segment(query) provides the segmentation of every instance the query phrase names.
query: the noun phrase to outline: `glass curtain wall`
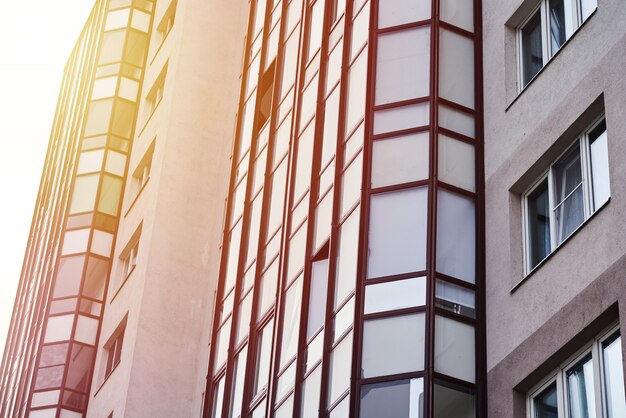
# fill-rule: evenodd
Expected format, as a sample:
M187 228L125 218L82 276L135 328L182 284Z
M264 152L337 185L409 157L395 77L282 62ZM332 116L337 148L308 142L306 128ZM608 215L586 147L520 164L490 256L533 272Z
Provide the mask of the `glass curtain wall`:
M134 132L141 81L148 45L148 35L152 19L153 2L141 0L110 0L103 16L98 57L93 72L88 104L85 112L80 143L74 166L74 174L53 282L29 404L29 415L41 418L66 418L83 417L86 412L94 367L95 355L108 280L129 153Z
M480 416L483 407L483 347L481 198L482 164L480 79L478 2L467 0L412 1L366 0L345 1L299 0L258 0L251 3L242 86L212 338L204 416L217 418L258 417L417 417Z

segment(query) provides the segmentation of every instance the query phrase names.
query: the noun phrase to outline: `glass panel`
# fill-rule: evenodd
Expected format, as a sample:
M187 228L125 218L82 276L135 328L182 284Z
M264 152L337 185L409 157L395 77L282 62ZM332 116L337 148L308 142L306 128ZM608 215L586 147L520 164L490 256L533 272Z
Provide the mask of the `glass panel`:
M35 389L43 389L59 387L61 386L63 375L64 370L64 366L54 366L56 367L43 368L38 370L36 379L35 384Z
M595 400L592 357L589 353L580 362L570 369L566 371L567 391L567 399L569 414L569 418L595 418Z
M424 370L425 335L425 313L420 313L364 321L361 376L365 378Z
M555 215L557 243L561 242L565 239L581 225L584 220L585 215L584 210L584 202L582 182L582 171L579 146L577 144L560 160L553 166Z
M64 343L62 344L56 344L43 346L39 362L39 367L47 367L57 365L61 365L66 362L68 347L69 349L69 343Z
M330 368L328 398L327 406L333 404L339 397L342 393L349 389L350 385L351 364L352 356L353 333L350 333L334 348L330 355Z
M225 274L225 284L224 289L226 294L234 285L237 272L237 265L241 241L241 237L242 221L239 221L235 227L231 231L226 273Z
M112 77L108 77L97 79L94 82L92 90L92 94L91 99L94 100L115 96L117 87L117 83L118 77L114 76Z
M318 249L329 237L331 231L332 215L332 209L333 189L326 194L326 195L322 201L318 205L316 209L315 222L314 251Z
M267 398L266 398L258 404L258 405L252 413L251 418L263 418L266 416L267 408Z
M542 183L533 190L527 197L527 224L529 260L531 270L541 261L551 252L550 227L550 217L548 187L548 182L546 178Z
M315 123L311 123L306 130L300 137L298 141L297 157L296 168L295 166L296 174L293 188L294 190L293 195L296 200L300 197L309 186L311 177L311 170L313 150L313 146L315 127Z
M541 25L541 20L540 9L529 20L521 30L522 54L522 63L523 85L526 85L539 71L543 66L542 34Z
M402 280L370 285L366 286L365 295L365 314L388 311L425 305L426 295L426 277L419 277L410 279Z
M94 345L97 337L99 321L96 319L88 317L82 315L78 315L77 323L74 338L77 341L85 343L85 344Z
M333 337L332 342L334 343L341 338L346 331L353 325L354 317L355 299L353 295L341 308L337 313L334 319Z
M429 174L429 133L424 132L386 139L382 139L373 141L372 160L371 187L373 188L405 183L427 179Z
M339 97L340 89L338 88L333 91L331 96L326 100L326 106L324 116L324 121L323 142L321 162L321 167L325 167L328 162L335 153L337 139L338 127Z
M363 169L363 155L361 152L350 165L342 174L341 185L340 216L341 217L345 216L349 209L353 207L356 203L360 201L362 185Z
M321 328L324 323L326 303L326 298L328 279L329 259L323 259L325 260L316 261L312 263L310 296L307 329L307 341L313 336L315 332Z
M113 234L112 234L98 230L94 230L91 243L90 252L107 257L111 256L111 251L113 240Z
M276 290L278 278L278 260L277 258L261 277L261 292L259 296L259 305L257 317L261 319L268 310L274 303L276 298Z
M102 167L102 163L104 155L104 149L94 151L84 152L80 154L76 175L88 173L100 171Z
M585 21L597 8L597 0L581 0L581 9L582 21Z
M33 408L57 404L59 400L60 390L53 390L55 391L38 392L32 393L31 406Z
M440 189L438 193L437 214L437 271L445 274L475 284L476 243L475 232L476 219L475 214L475 203L472 199Z
M296 354L298 338L298 333L302 295L302 274L299 277L286 292L284 307L283 328L280 361L280 369Z
M45 332L44 343L48 343L52 342L68 340L70 339L72 329L74 321L74 315L63 315L59 316L49 317L47 321L46 331Z
M250 321L252 302L252 293L254 292L249 292L247 296L241 302L239 306L239 314L237 320L237 326L235 334L235 346L238 346L248 335Z
M558 418L558 410L557 387L556 381L552 383L538 395L533 398L534 418Z
M301 133L301 131L311 119L314 115L316 110L317 98L318 78L317 76L310 82L306 88L302 93L300 97L300 105L301 107L299 123L300 123L299 129Z
M290 365L278 378L275 389L276 393L276 399L280 400L291 390L293 390L295 381L296 364L297 362L293 361Z
M360 409L360 418L415 418L422 417L423 413L424 399L424 390L423 379L416 379L404 380L365 385L361 388Z
M113 120L111 126L111 133L126 138L130 138L134 125L136 105L135 104L126 102L118 99L115 104L115 110Z
M549 22L551 45L551 54L555 54L565 41L566 37L565 9L564 0L550 0L548 3L548 13L550 17L550 24Z
M307 62L316 53L320 46L322 33L324 13L324 7L325 1L318 1L310 8L309 37L309 43L307 51Z
M272 350L273 320L264 327L259 338L257 356L255 378L254 393L255 395L261 391L267 385L270 371L270 363Z
M474 30L473 0L442 0L441 4L440 17L441 20L471 32L475 31Z
M287 162L285 159L275 171L272 177L272 186L270 202L270 206L268 224L268 232L273 233L282 222L284 208L286 175Z
M475 292L466 288L437 279L436 286L435 305L440 308L459 314L473 318L476 318L476 311Z
M429 125L429 102L403 106L374 112L374 135L389 132L396 131Z
M352 33L350 49L350 62L352 62L361 49L368 42L370 15L370 7L366 7L361 9L353 8L353 12L358 12L358 15L354 18L352 26Z
M139 67L143 67L144 59L146 53L147 35L143 33L141 33L134 31L128 31L128 41L126 45L126 49L124 53L124 61L129 64Z
M87 227L91 226L93 219L93 213L86 213L67 217L66 229L74 229Z
M65 232L62 249L62 255L86 252L90 233L90 229L82 229L78 230L69 231Z
M105 169L106 171L119 176L124 176L125 169L126 165L126 157L122 154L114 151L108 150L107 157Z
M84 136L93 136L99 134L107 133L109 130L109 125L112 112L113 100L110 99L92 102L90 105L85 126Z
M382 28L414 22L431 18L431 1L425 0L379 0L378 28Z
M318 418L319 414L319 409L321 382L321 367L318 367L306 378L303 384L303 395L301 414L302 418Z
M473 383L475 382L475 330L473 326L440 316L435 316L435 371L463 380Z
M90 374L93 362L95 349L91 347L84 346L80 344L73 344L68 370L66 385L67 388L74 389L81 392L87 392L90 382Z
M103 34L98 64L103 64L121 61L123 50L126 30L122 29Z
M439 134L438 162L438 174L439 180L466 190L474 193L476 189L475 172L475 150L473 145Z
M83 289L83 296L85 296L100 300L103 300L104 293L109 267L109 262L95 257L89 257L85 279L85 283Z
M118 93L119 97L135 102L137 98L139 87L139 82L125 77L122 77L120 81L119 91Z
M610 198L610 183L609 178L608 155L607 136L604 122L590 134L590 154L593 192L593 207L595 211L604 204ZM599 127L601 131L597 132Z
M350 418L349 416L350 400L350 396L346 396L328 415L329 418Z
M150 15L135 9L133 12L131 26L135 28L144 32L148 31L150 23Z
M231 324L230 318L220 329L217 334L216 343L215 367L214 368L216 373L225 362L229 343Z
M421 27L402 31L379 35L378 40L375 97L375 104L378 105L396 102L421 97L428 96L430 79L430 27Z
M288 399L283 402L279 408L275 411L274 418L289 418L293 417L294 395L292 394Z
M93 211L95 206L96 197L98 190L99 174L92 174L94 175L80 176L75 178L74 187L69 212L70 214Z
M291 239L289 245L289 258L287 274L287 282L290 282L295 276L301 272L303 267L306 249L306 241L307 223L305 222Z
M367 278L379 277L424 270L426 266L427 197L429 193L425 187L372 195L371 201L369 235L368 268Z
M363 118L365 109L366 97L366 87L365 89L367 74L367 50L365 50L352 65L349 70L348 87L348 94L346 106L346 116L345 133L348 134L354 129L359 121Z
M112 11L108 13L105 26L105 31L122 28L127 26L128 24L130 13L130 7L125 9Z
M439 51L440 55L439 76L439 93L441 97L462 105L471 109L475 109L474 68L474 44L472 39L458 34L449 30L440 29L440 44Z
M225 379L223 376L219 381L215 387L213 401L213 409L211 417L214 418L221 418L223 409L224 384Z
M57 409L55 408L53 409L47 409L30 411L28 417L29 418L54 418L56 417Z
M442 105L439 105L439 112L438 116L439 120L439 126L462 134L471 138L475 138L475 124L474 117L471 115L453 108Z
M81 281L84 263L84 256L76 256L74 257L64 257L60 259L54 290L53 297L56 298L78 295L80 288Z
M626 400L624 396L625 389L623 370L621 336L617 334L604 342L602 347L604 368L604 381L606 394L608 418L616 418L626 416Z
M434 386L434 418L476 418L475 395L460 387L456 389L436 384Z
M232 393L229 417L239 417L241 413L242 402L244 386L247 354L247 346L245 346L239 353L235 361L234 367L235 371L235 376L232 385Z
M322 357L323 346L324 332L319 332L313 339L309 344L306 349L306 364L305 371L307 372L313 368L320 361Z
M64 299L60 300L52 301L50 305L49 314L51 315L63 313L68 313L76 311L77 298L72 298L70 299Z
M255 198L251 205L249 230L248 241L248 245L246 257L246 266L249 266L252 261L256 259L257 255L259 239L261 219L261 215L263 198L263 192L260 192Z
M339 233L339 237L336 273L335 282L335 296L334 307L336 308L340 302L344 301L347 296L355 289L358 257L358 240L354 238L359 236L360 208L357 208L344 222Z
M122 183L122 179L106 175L103 176L98 205L98 211L114 216L117 216L118 208L121 195Z

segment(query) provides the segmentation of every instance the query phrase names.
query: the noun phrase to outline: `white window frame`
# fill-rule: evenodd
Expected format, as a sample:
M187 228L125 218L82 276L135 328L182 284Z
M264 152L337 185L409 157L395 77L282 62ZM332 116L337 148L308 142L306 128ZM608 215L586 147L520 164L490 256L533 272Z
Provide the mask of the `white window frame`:
M544 391L549 386L556 382L557 386L557 396L558 418L571 418L568 408L569 403L567 385L567 372L591 352L592 359L595 407L596 418L607 418L607 413L606 386L604 377L604 366L603 343L620 331L619 324L615 323L605 329L595 338L586 344L571 357L561 364L558 369L552 372L537 385L528 392L526 409L528 418L535 418L534 399Z
M534 8L516 29L517 64L518 82L518 89L521 93L541 72L541 71L558 51L563 48L571 37L582 25L587 19L583 20L582 7L583 0L564 0L564 5L566 16L566 22L565 40L558 50L552 51L552 46L550 30L549 7L550 0L541 0L538 5ZM543 61L541 69L526 83L524 84L523 63L522 31L539 10L540 15L542 42L542 55ZM587 18L591 17L593 11Z
M591 170L591 162L589 134L606 119L603 113L587 128L551 163L549 168L543 173L523 195L522 200L522 210L524 249L524 263L526 275L537 268L554 252L582 227L593 214L609 201L600 203L597 207L594 207L593 196L593 180ZM583 198L584 208L584 220L571 233L560 242L557 241L556 203L554 176L554 168L570 151L577 143L579 147L582 179ZM529 197L547 178L548 184L548 194L550 221L550 252L534 266L531 265L530 230L529 213L528 209ZM559 205L567 199L568 195L561 201Z

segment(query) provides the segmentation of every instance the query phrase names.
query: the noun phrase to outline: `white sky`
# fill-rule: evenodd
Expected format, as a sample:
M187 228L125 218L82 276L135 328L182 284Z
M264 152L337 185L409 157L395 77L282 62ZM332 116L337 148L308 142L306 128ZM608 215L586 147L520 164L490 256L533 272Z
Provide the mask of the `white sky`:
M67 60L93 5L95 0L0 0L2 10L0 27L0 176L0 359L3 352L32 217L64 67Z

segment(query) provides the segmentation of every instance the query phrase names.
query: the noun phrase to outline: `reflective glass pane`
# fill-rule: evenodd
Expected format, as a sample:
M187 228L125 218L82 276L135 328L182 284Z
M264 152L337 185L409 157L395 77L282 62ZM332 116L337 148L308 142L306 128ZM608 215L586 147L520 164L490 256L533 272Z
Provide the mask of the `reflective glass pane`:
M136 105L135 104L126 102L118 99L115 104L115 111L111 126L111 133L126 138L130 138L134 125Z
M434 411L433 418L476 418L475 395L460 387L455 388L434 384Z
M365 296L365 314L380 312L413 307L425 305L426 295L426 277L414 278L370 285L366 285Z
M85 343L85 344L94 345L97 337L99 321L96 319L88 317L83 315L79 315L77 321L75 333L74 338L77 341Z
M211 417L214 418L221 418L223 409L224 384L225 378L226 377L222 377L219 381L215 387L214 391L213 402L213 409Z
M398 184L427 179L429 174L429 133L425 132L418 133L385 139L382 139L373 141L372 150L372 161L371 184L371 188L381 187Z
M299 198L309 186L311 177L311 171L315 125L314 123L311 123L303 134L299 138L298 143L295 181L293 186L295 199Z
M92 90L92 94L91 99L95 100L115 96L117 87L117 82L118 78L116 75L112 77L108 77L97 79L94 82Z
M475 330L473 326L441 316L435 316L435 371L450 376L473 383L475 382Z
M241 413L242 401L244 385L247 354L247 346L245 346L239 353L235 360L234 368L235 372L232 390L232 395L230 399L230 417L239 417Z
M557 243L561 242L574 232L582 223L585 217L582 170L579 145L577 144L562 158L553 167L554 194L556 233Z
M113 234L105 232L95 229L93 233L92 238L90 250L91 253L97 254L108 258L111 254L112 245L113 241Z
M94 257L89 257L83 290L83 295L89 297L99 300L103 300L104 293L109 267L109 261Z
M120 81L119 91L118 93L119 97L135 102L136 102L139 88L139 82L125 77L122 77Z
M625 389L623 370L621 336L617 334L604 342L602 348L604 364L604 380L606 391L608 418L616 418L626 416L626 400L624 396Z
M476 242L475 232L476 228L475 203L473 199L441 189L438 191L437 216L437 271L445 274L475 284Z
M72 298L70 299L65 299L52 301L50 304L49 313L51 315L63 313L68 313L76 311L77 298Z
M75 178L74 186L69 212L70 214L93 211L95 206L96 197L98 190L99 174L91 174L93 175L79 176Z
M121 61L123 50L126 30L122 29L105 33L102 38L98 63L101 64L116 62Z
M427 188L423 187L373 195L371 199L369 234L368 269L367 277L379 277L424 270L426 265Z
M597 8L597 0L581 0L581 9L582 21L585 21Z
M541 17L539 9L530 19L521 30L522 54L522 71L523 85L526 85L539 71L543 66L543 59Z
M402 106L389 109L381 110L374 112L374 135L379 134L429 125L429 113L430 107L428 102Z
M220 329L217 334L216 342L215 367L214 369L216 373L225 362L229 343L231 324L230 318Z
M64 315L60 316L56 316L48 318L45 332L44 343L48 343L52 342L69 340L71 335L72 328L74 321L74 315Z
M275 412L274 417L275 418L289 418L293 417L293 411L294 395L292 394L289 398L285 400Z
M527 239L529 268L533 268L547 256L551 251L550 224L550 211L549 204L548 183L547 178L527 196Z
M439 180L466 190L474 193L476 189L475 172L475 150L473 145L439 134L438 162L438 174Z
M475 109L474 62L474 44L472 39L458 34L449 30L440 29L439 65L439 93L441 97L462 105L471 109Z
M447 106L439 105L438 121L440 127L448 129L459 133L471 138L475 138L475 121L473 116L469 114Z
M555 381L539 394L533 398L532 402L533 402L534 418L558 418L558 408L557 385Z
M474 30L473 0L442 0L441 4L440 17L441 20L471 32L475 31Z
M247 296L242 300L239 306L239 314L237 320L237 326L235 336L235 346L238 346L248 335L250 321L252 302L252 292L249 292Z
M357 208L344 222L341 227L339 234L339 239L336 271L335 284L335 297L334 306L335 308L355 289L358 257L358 240L353 237L358 237L359 229L360 208Z
M350 381L352 353L353 335L351 332L334 348L330 355L330 373L329 378L328 405L332 404L338 399L340 395L350 387Z
M107 157L105 169L108 172L119 176L123 176L125 171L126 163L126 157L122 154L114 151L108 150Z
M64 255L69 254L86 252L90 233L90 229L82 229L78 230L66 231L64 236L62 249L61 253Z
M344 172L341 178L341 189L340 212L340 217L345 216L349 209L351 209L356 203L360 201L362 185L363 169L363 155L361 152Z
M357 9L353 9L354 13L358 11L358 14L353 21L350 51L350 61L352 61L356 55L368 41L370 16L370 7L366 7L359 10Z
M109 12L106 19L105 31L122 28L127 26L129 21L130 11L130 7L125 9L117 10Z
M375 104L378 105L427 96L429 92L430 74L430 27L420 27L418 28L378 35L375 99Z
M356 126L359 121L363 118L365 109L366 97L366 88L363 87L366 85L367 67L367 50L364 50L359 56L349 69L348 82L348 94L346 106L346 117L345 132L350 133Z
M38 370L35 383L35 390L42 389L53 388L61 386L64 370L64 366L56 366L54 367L42 368Z
M601 206L610 198L610 184L609 177L608 156L607 135L604 121L599 126L590 133L590 152L593 193L593 206L595 211Z
M275 386L276 398L280 400L291 390L294 388L296 367L296 363L294 360L287 368L278 378Z
M147 39L147 35L136 31L128 31L128 40L124 54L124 61L129 64L139 67L143 67L144 58L146 53Z
M87 392L90 382L90 374L94 358L95 350L93 347L89 347L79 344L72 344L72 353L71 353L66 382L66 387L72 389L82 392Z
M94 101L90 105L87 116L87 120L85 125L84 134L86 136L92 136L109 132L109 125L112 113L113 101L111 98L106 100Z
M556 53L566 40L566 19L565 0L550 0L548 3L549 27L550 31L551 49L551 54Z
M302 295L302 274L292 285L287 291L285 296L282 339L280 369L296 354L298 338L298 333Z
M260 334L260 337L258 343L255 376L254 394L258 393L267 385L269 378L271 355L272 351L273 321L270 321L263 329Z
M427 19L431 18L431 1L427 0L379 0L378 28L382 28L395 26Z
M96 150L94 151L84 152L80 154L78 165L76 173L77 175L94 172L100 171L102 167L102 163L104 156L104 150Z
M32 394L31 405L33 408L51 405L57 404L59 400L60 390L52 390L54 391L36 392Z
M328 259L312 262L310 297L307 330L307 341L323 325L325 317L326 298L328 279L328 268L329 264Z
M73 257L66 257L60 258L54 290L53 297L56 298L78 295L80 287L84 263L84 256L77 256Z
M592 356L589 354L570 369L566 371L567 391L567 404L570 418L595 418L595 397Z
M425 335L425 313L420 313L369 320L365 320L363 328L363 339L361 376L365 378L424 370Z
M98 205L98 211L114 216L117 216L118 208L121 195L122 184L123 182L121 178L116 178L105 174L103 177Z
M57 365L61 365L65 363L67 356L67 352L69 347L69 343L65 343L61 344L55 344L43 346L40 357L39 364L40 367L47 367Z
M436 285L435 303L437 307L459 314L473 318L476 318L476 311L475 292L469 289L453 284L441 280L437 280Z
M272 264L265 272L261 278L261 292L259 296L259 305L257 316L260 320L263 316L274 303L276 296L276 290L278 278L278 258Z
M302 407L302 418L318 418L319 414L319 409L321 382L321 367L319 367L309 375L305 380L303 384Z
M423 379L410 379L366 385L361 388L361 395L360 418L417 418L423 416L424 394Z

